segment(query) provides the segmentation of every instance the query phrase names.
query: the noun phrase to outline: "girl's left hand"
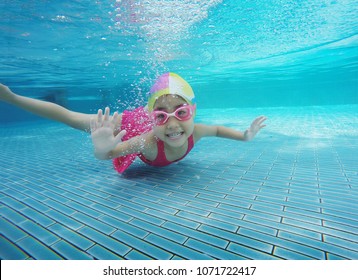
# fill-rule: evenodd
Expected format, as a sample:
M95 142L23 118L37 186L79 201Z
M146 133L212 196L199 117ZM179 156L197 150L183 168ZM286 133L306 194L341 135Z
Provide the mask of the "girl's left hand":
M250 128L245 131L244 136L245 141L249 141L252 140L259 131L261 129L267 125L263 124L263 122L267 119L265 116L259 116L261 117L257 117L252 123L250 127Z

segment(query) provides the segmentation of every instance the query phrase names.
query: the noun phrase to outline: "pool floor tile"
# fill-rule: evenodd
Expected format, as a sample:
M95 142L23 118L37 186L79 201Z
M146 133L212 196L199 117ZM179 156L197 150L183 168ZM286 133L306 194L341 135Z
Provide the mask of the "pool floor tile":
M29 256L23 249L19 247L14 243L6 239L2 236L0 236L0 249L1 247L0 254L0 259L3 260L24 260L29 258Z

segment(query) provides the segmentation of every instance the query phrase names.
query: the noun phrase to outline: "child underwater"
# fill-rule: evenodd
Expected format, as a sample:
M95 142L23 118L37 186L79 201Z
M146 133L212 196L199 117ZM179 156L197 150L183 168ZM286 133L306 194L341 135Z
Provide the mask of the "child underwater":
M149 94L148 103L145 107L140 107L130 111L125 110L122 114L114 113L111 117L110 110L107 106L104 113L100 108L97 114L85 114L72 111L53 103L21 96L14 93L7 87L0 83L0 100L18 107L40 116L63 123L77 129L91 133L95 157L101 160L112 159L114 167L119 173L123 173L132 163L138 157L145 163L153 166L162 167L181 160L186 156L201 138L213 136L243 141L252 140L255 136L265 125L266 117L262 116L256 118L247 130L243 132L223 126L216 126L193 123L196 110L196 105L194 101L194 93L190 85L178 75L170 72L160 76L152 87Z

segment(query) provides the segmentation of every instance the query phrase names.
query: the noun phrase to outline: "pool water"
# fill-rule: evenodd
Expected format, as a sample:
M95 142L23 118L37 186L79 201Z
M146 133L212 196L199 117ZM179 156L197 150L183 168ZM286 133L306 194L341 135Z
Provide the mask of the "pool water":
M184 160L163 168L153 168L137 160L122 176L115 172L110 161L95 160L90 136L60 124L41 119L0 101L0 259L171 259L317 259L321 260L358 259L358 102L357 25L358 7L355 1L228 0L186 1L145 0L117 1L1 1L0 82L22 95L58 103L72 110L89 113L108 105L114 109L122 110L144 104L148 90L156 77L167 71L177 72L191 84L195 92L198 109L195 121L245 130L254 118L260 115L268 116L267 125L252 142L239 142L216 138L202 139Z
M45 0L31 1L1 1L1 13L0 28L2 35L0 42L0 74L1 82L10 86L14 91L27 96L40 98L65 96L69 105L76 104L76 110L88 111L87 107L82 108L78 103L97 101L91 108L102 104L115 106L119 101L120 110L146 101L146 94L156 77L167 71L177 72L191 84L196 94L196 100L202 108L297 106L349 104L358 104L357 89L357 25L358 7L353 0L328 1L324 0L295 1L291 0L243 0L169 1L165 0L93 1L68 0L57 3ZM9 109L2 106L1 110Z

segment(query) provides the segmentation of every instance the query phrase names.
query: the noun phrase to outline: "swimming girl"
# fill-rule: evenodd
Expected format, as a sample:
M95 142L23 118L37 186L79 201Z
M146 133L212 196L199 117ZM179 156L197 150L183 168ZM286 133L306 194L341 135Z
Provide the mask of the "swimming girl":
M160 76L150 91L148 103L145 107L140 107L132 111L125 111L121 114L115 113L111 116L108 106L104 112L100 109L96 115L74 112L53 103L21 96L14 93L7 87L0 84L0 100L16 106L43 117L64 123L74 128L86 131L91 133L95 157L102 160L112 159L115 169L122 174L131 164L137 156L145 163L154 166L165 166L184 158L201 138L211 136L221 137L235 140L248 141L253 139L259 130L263 128L266 117L262 116L256 118L245 132L238 131L227 127L199 124L194 123L196 108L193 91L190 85L178 75L173 73L166 73Z

